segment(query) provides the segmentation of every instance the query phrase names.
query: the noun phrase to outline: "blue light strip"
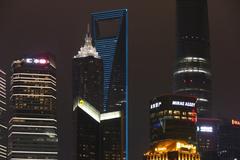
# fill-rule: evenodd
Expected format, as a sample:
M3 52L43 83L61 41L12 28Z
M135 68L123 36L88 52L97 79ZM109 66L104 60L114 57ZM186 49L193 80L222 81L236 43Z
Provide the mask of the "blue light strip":
M125 54L126 58L125 59L126 63L125 70L126 73L125 78L125 98L126 102L125 115L125 144L126 160L130 159L129 158L128 147L128 139L129 141L128 133L129 129L128 128L128 117L129 113L128 100L128 10L126 9L118 9L120 10L115 10L104 12L102 12L92 13L92 27L93 31L92 33L96 48L103 60L104 68L104 110L107 111L108 107L109 93L109 89L111 81L112 67L113 61L115 54L116 50L112 49L116 49L119 38L119 34L121 30L121 26L123 22L123 17L125 17L125 27L126 31L125 36ZM113 19L118 19L120 23L119 24L118 32L117 36L113 37L106 37L101 39L97 39L96 26L97 28L97 22L103 20L115 20Z
M127 9L125 9L126 15L126 25L125 23L126 27L125 25L126 31L126 49L125 47L126 55L126 65L125 63L126 67L126 91L125 96L126 94L126 119L125 117L126 121L125 123L126 127L126 143L125 141L126 145L126 160L130 159L129 158L128 147L129 140L128 142L129 139L128 134L129 128L128 130L129 126L128 121L128 117L129 113L128 115L129 108L128 103L129 105L128 100L128 13Z

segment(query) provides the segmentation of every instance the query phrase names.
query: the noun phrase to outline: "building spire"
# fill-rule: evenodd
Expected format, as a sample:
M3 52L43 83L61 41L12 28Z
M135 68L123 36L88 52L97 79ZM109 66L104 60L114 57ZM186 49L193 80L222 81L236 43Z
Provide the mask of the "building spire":
M92 39L90 31L90 26L88 23L87 28L87 32L85 38L85 42L84 46L79 49L81 50L77 52L79 53L75 56L74 57L74 58L78 58L92 56L96 58L100 58L101 57L97 54L99 53L97 52L95 47L93 47L92 43Z
M92 46L92 38L90 32L90 26L88 23L87 27L87 31L85 39L85 45L88 46Z

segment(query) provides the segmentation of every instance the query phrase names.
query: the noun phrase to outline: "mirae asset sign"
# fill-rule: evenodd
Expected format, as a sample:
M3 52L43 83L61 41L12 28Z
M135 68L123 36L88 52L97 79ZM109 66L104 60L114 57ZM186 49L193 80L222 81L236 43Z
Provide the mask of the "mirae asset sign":
M191 102L179 101L172 101L172 105L183 106L191 107L195 107L195 103ZM160 107L162 104L161 102L159 102L152 104L150 107L150 109L152 109Z

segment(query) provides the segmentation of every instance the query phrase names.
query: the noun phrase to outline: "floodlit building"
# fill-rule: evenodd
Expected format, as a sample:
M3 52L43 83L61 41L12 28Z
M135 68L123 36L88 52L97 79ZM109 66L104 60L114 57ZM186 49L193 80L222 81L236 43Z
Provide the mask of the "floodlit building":
M197 118L195 105L196 101L196 98L188 96L176 95L166 95L154 98L150 101L150 140L152 145L156 143L160 140L171 139L181 139L191 143L196 144L196 124Z
M8 132L8 158L12 160L16 159L20 160L27 159L51 159L55 160L58 159L58 140L57 131L56 108L56 66L53 57L47 53L42 53L16 60L12 64L12 71L10 89L10 116Z
M201 118L211 116L211 75L210 58L209 47L210 49L209 40L208 15L207 0L176 0L177 20L177 49L176 51L177 57L175 70L173 74L174 82L174 93L181 94L189 95L197 97L197 104L196 104L198 116Z
M6 73L2 70L0 68L0 160L6 160L7 158L7 120L7 111L6 107L7 103L6 98Z
M188 142L180 140L166 139L168 140L164 140L160 141L151 147L144 155L144 160L200 160L200 156L199 153L198 153L195 145L187 143Z

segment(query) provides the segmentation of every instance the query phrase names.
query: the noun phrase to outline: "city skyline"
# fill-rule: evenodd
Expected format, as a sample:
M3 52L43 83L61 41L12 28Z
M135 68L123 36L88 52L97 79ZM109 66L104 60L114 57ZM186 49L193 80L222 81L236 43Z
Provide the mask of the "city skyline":
M99 7L93 7L88 10L99 11L126 6L130 11L130 19L136 18L136 20L130 23L130 54L130 61L135 61L135 64L130 63L130 93L134 99L130 99L132 115L132 120L130 120L130 135L132 130L138 131L143 130L145 127L136 123L142 124L147 118L141 118L145 113L149 98L163 94L171 91L171 75L175 51L174 47L175 42L174 37L174 2L167 2L168 11L164 10L163 4L156 3L155 12L151 11L147 13L141 13L145 18L149 16L159 19L158 22L145 19L147 25L141 26L142 20L137 18L137 12L141 10L146 11L154 4L138 7L123 2L114 4L113 2L105 6L104 4ZM7 7L18 10L22 7L25 9L20 15L33 12L36 17L43 17L38 14L43 7L41 4L37 11L33 11L29 8L24 8L23 4L18 6L7 4L0 13L4 13L0 17L5 25L0 27L3 33L1 40L3 45L2 49L2 53L7 53L7 58L1 58L1 63L4 70L6 70L5 66L9 66L10 61L22 56L22 54L36 51L37 50L50 50L59 56L59 70L67 73L70 69L65 67L71 62L70 58L75 54L81 43L79 43L84 36L85 27L89 18L84 14L79 17L68 20L66 17L73 17L87 10L83 9L79 11L71 11L67 15L59 14L65 17L66 22L70 22L53 34L50 34L50 38L44 34L44 36L39 36L35 31L45 31L48 33L53 29L43 26L42 29L33 28L37 26L32 24L25 26L27 24L26 20L31 20L30 15L22 18L23 24L18 24L15 26L11 26L16 18L16 12L11 11L10 20L5 20L8 14ZM223 114L228 111L227 117L236 116L239 111L236 106L238 105L237 94L239 77L234 77L233 73L227 71L238 67L237 62L239 62L237 42L239 33L239 23L227 17L239 13L237 10L237 1L225 5L228 2L220 1L216 7L213 0L209 8L210 12L211 38L210 37L212 49L211 55L213 63L214 83L214 102L214 108L221 108ZM29 29L29 33L35 33L31 36L20 33L18 27L22 25ZM39 19L43 22L53 21L55 23L52 27L57 26L56 24L62 24L57 20L53 20L56 14L51 14L49 20ZM66 110L69 113L70 108L67 109L67 105L62 105L61 108L60 118ZM63 92L69 93L69 89L61 86L59 96L62 97ZM68 79L68 76L62 76L62 73L57 76L62 79L61 84ZM220 65L225 61L226 53L228 56L228 65L224 67ZM67 46L62 46L55 43L66 44L62 39L71 40ZM69 25L74 28L72 31L61 32ZM153 42L142 42L139 40L143 37ZM157 32L151 30L153 25L159 28ZM147 133L142 133L136 136L136 140L143 136ZM146 81L151 82L151 85L144 87ZM90 6L90 2L86 2L84 7ZM62 40L60 42L54 42L54 38ZM63 8L63 2L59 2L58 5ZM61 145L70 144L64 140ZM41 38L32 42L30 41L37 37ZM140 90L144 90L145 94L139 94ZM130 143L135 144L134 139L130 139ZM229 23L229 30L224 26ZM164 18L169 16L169 22ZM139 115L136 114L135 110L138 110ZM50 7L46 10L50 13ZM49 38L45 42L45 36ZM143 73L137 73L140 69ZM71 102L67 100L63 104ZM64 129L70 129L67 125ZM68 125L68 122L61 122ZM158 7L164 11L159 11ZM58 13L60 13L60 9L57 9ZM224 13L219 13L221 9ZM33 20L37 24L40 22ZM141 50L137 49L140 45ZM48 5L53 6L51 2ZM102 3L96 2L96 5ZM213 12L214 9L219 12ZM22 30L28 30L23 27ZM142 35L136 35L141 32ZM221 73L225 70L225 74ZM60 100L60 104L64 101ZM226 105L228 109L224 109ZM231 44L230 40L234 41ZM146 67L150 68L147 71ZM158 38L154 39L156 35ZM139 59L133 60L137 57ZM231 103L229 108L229 101ZM10 31L13 31L10 35ZM68 32L71 34L68 36Z

